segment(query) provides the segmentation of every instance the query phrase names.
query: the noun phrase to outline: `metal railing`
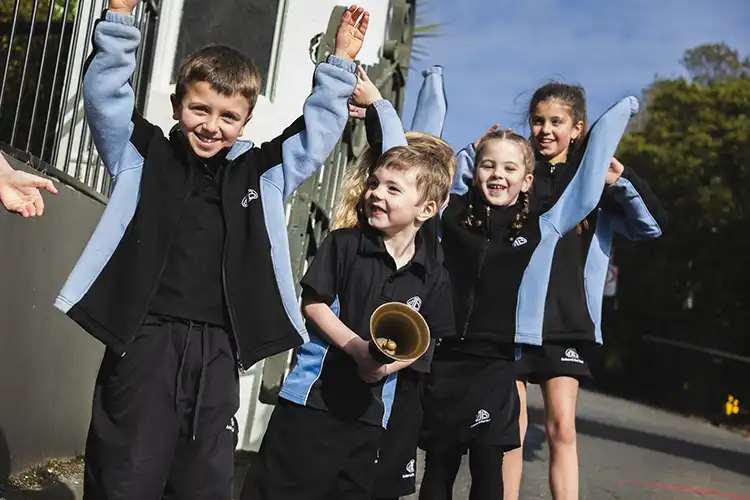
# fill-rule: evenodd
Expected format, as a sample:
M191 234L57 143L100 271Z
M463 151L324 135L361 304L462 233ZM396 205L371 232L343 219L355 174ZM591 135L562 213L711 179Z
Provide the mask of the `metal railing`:
M7 144L11 153L20 150L33 159L34 165L49 165L79 181L98 194L109 196L110 181L94 146L82 105L82 80L86 58L90 53L92 32L96 20L107 5L107 0L15 0L12 11L0 13L0 64L3 69L0 79L0 142ZM135 11L136 25L142 32L142 41L137 56L137 63L132 82L136 97L136 108L143 110L151 67L150 61L153 51L160 4L159 0L148 0L140 4Z

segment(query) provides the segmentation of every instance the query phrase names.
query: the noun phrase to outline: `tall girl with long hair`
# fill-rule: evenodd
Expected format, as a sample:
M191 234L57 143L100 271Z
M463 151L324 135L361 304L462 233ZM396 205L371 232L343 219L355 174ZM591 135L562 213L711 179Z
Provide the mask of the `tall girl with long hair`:
M476 171L470 178L457 173L450 201L442 217L442 245L445 256L444 263L451 277L457 336L445 340L436 348L423 399L424 418L419 446L426 451L426 467L419 498L425 500L440 500L450 498L462 455L468 450L472 481L470 500L500 498L503 494L503 478L499 473L504 453L521 445L518 424L519 407L514 368L518 344L541 345L546 292L555 248L562 235L573 229L598 204L610 160L631 114L638 107L636 98L627 98L612 106L596 123L584 144L581 165L559 200L544 215L532 210L529 192L533 185L535 157L532 147L525 138L510 131L491 132L476 145Z

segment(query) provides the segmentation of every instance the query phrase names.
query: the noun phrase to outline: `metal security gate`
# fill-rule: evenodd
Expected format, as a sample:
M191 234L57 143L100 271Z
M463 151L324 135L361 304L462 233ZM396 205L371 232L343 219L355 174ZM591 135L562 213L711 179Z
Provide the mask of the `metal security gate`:
M0 141L2 149L42 170L55 169L50 173L103 200L109 195L110 181L95 149L83 111L82 96L82 79L86 58L90 53L94 22L108 5L107 0L15 0L12 9L0 11L0 64L3 69L0 78ZM135 94L137 108L143 112L151 68L160 4L160 0L147 0L140 3L134 12L136 24L143 36L137 55L136 69L131 81Z

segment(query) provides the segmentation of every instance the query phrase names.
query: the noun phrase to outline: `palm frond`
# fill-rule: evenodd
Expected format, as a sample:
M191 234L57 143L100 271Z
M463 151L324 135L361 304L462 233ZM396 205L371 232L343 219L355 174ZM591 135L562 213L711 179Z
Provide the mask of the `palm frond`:
M415 34L424 34L428 33L433 32L439 29L441 25L440 23L433 23L427 25L415 27Z

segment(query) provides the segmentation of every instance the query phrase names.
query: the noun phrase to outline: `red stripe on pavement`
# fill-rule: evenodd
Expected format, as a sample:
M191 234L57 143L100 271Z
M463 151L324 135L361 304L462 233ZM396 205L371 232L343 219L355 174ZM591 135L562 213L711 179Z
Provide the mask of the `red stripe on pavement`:
M643 486L662 489L682 491L705 494L723 498L739 500L750 500L750 496L723 492L711 490L675 485L659 483L645 482L622 480L621 483Z

